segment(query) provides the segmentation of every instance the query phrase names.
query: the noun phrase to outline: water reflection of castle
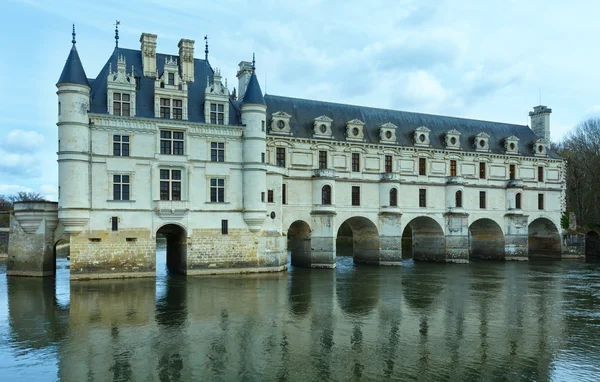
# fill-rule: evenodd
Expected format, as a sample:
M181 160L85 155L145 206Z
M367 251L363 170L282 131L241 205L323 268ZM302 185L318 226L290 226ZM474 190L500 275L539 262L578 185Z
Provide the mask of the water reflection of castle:
M203 380L212 379L235 380L244 377L272 380L301 376L307 380L348 380L354 378L409 378L413 376L458 379L490 379L509 370L525 378L548 379L549 365L566 333L562 315L552 313L561 297L560 279L538 281L552 287L535 288L536 280L522 278L520 265L508 264L486 270L457 267L438 272L427 266L403 270L345 268L334 272L296 272L291 275L279 274L244 277L202 278L167 278L164 292L157 300L155 280L137 280L72 283L70 309L61 308L45 280L8 278L10 341L24 348L57 347L60 380L153 380L162 379Z

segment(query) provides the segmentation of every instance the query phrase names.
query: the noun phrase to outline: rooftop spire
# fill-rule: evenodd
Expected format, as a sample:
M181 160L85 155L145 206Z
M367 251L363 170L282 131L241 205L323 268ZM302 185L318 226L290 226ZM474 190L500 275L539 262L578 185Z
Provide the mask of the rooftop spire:
M206 35L204 36L205 44L205 61L208 61L208 55L209 51L208 46L208 36Z
M72 44L75 45L76 43L76 39L75 26L73 23L72 30Z
M253 52L252 67L253 72L255 69L255 53Z
M118 39L119 41L118 26L120 25L120 21L117 20L115 24L115 40L116 48L118 48Z

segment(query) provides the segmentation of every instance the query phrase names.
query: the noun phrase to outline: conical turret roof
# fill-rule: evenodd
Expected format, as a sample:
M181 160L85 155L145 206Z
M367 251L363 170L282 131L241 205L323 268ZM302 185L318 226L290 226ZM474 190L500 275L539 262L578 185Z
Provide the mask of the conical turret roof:
M58 81L57 85L69 83L73 84L77 84L86 86L89 88L91 88L84 70L75 45L74 43L67 59L61 75Z
M242 100L241 104L253 104L266 105L263 95L262 91L259 84L256 76L254 72L253 72L250 79L246 90Z

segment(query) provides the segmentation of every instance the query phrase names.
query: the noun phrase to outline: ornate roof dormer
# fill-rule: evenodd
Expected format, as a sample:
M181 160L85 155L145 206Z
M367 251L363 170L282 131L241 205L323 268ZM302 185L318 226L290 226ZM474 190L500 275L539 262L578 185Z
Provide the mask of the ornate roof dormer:
M165 62L163 74L155 80L154 114L156 118L181 119L188 120L188 87L187 82L183 81L179 74L179 70L177 60L172 57L165 57Z
M487 133L483 132L479 133L480 134L475 135L473 144L476 151L481 152L488 152L490 151L489 144L489 137L490 137Z
M421 127L416 128L413 135L414 145L418 147L429 147L430 145L430 137L429 137L431 130L425 126L419 126Z
M365 123L358 119L354 119L346 122L346 140L353 141L360 141L360 142L364 141L364 132L363 130Z
M511 136L506 138L504 142L504 149L507 154L519 154L519 150L518 146L519 138L513 135Z
M396 132L397 126L392 123L388 122L380 126L379 133L379 139L380 143L396 143Z
M205 119L207 123L229 125L229 92L226 81L223 85L221 75L219 69L215 69L212 83L208 80L205 92L205 102L204 107Z
M290 121L291 115L283 111L279 111L272 114L272 117L270 127L270 131L272 134L291 135Z
M460 141L460 137L461 133L455 129L453 129L445 133L445 138L444 142L446 149L450 149L459 150L461 147Z
M313 135L315 138L319 138L332 139L332 134L331 125L333 121L332 119L324 115L314 118L313 125Z
M532 148L535 156L539 157L543 157L547 156L547 143L545 139L541 138L540 138L533 143Z
M112 70L112 62L109 66L109 73L107 79L107 99L108 113L112 115L123 116L136 116L136 84L134 74L134 65L131 66L131 72L127 73L127 66L125 57L121 55L117 59L117 69L114 73Z

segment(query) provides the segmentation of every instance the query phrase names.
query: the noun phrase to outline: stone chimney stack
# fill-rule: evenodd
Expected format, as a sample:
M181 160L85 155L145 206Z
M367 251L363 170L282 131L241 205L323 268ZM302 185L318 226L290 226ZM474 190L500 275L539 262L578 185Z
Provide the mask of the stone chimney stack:
M142 33L140 38L142 58L144 76L149 77L155 78L157 74L156 65L156 47L157 35L148 33Z
M546 106L540 105L539 106L535 106L533 111L529 113L531 120L531 130L540 138L545 139L546 143L550 143L550 115L552 110Z
M178 44L179 52L179 58L181 75L183 80L189 82L194 82L194 45L195 41L187 39L181 39Z
M238 90L237 88L238 93L237 96L239 100L243 99L245 93L252 73L252 63L247 61L241 61L239 64L239 70L237 74L238 82Z

